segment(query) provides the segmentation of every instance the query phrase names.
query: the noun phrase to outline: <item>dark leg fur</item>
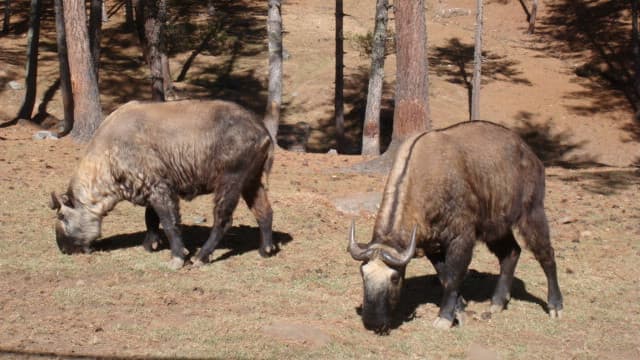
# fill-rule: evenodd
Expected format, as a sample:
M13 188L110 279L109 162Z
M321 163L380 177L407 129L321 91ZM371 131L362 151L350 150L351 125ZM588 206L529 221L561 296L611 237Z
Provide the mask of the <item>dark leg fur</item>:
M449 244L445 257L444 266L440 265L436 266L436 269L440 268L439 274L444 290L438 318L433 325L440 328L449 328L455 319L455 313L461 309L462 299L459 298L459 289L463 281L471 259L475 240L470 238L468 235L464 237L458 237Z
M273 243L272 238L272 224L273 212L267 197L266 189L260 184L256 188L254 187L243 192L243 198L254 215L258 223L260 230L260 247L259 252L262 257L268 257L276 252L276 248Z
M502 238L487 244L490 251L495 254L499 261L500 265L500 274L491 302L492 304L491 311L502 311L510 299L511 286L513 281L515 269L521 252L521 248L517 243L511 231Z
M145 213L145 222L147 230L143 244L144 250L151 252L157 250L162 242L160 235L160 230L159 228L160 220L157 214L154 210L152 206L147 206Z
M209 262L209 257L215 249L226 232L231 227L232 221L232 215L238 203L240 195L237 184L239 180L236 178L229 178L223 181L216 191L214 197L213 224L211 232L209 237L198 253L194 258L194 265L199 265Z
M150 204L157 215L170 244L171 249L172 259L170 263L170 267L176 269L182 266L186 252L179 227L180 223L179 205L177 196L170 191L168 187L164 186L158 186L152 194L149 199Z
M548 306L549 314L553 317L559 317L563 306L563 302L557 278L557 273L554 252L550 242L548 222L542 206L538 206L523 217L518 225L518 227L524 239L543 269L548 282Z

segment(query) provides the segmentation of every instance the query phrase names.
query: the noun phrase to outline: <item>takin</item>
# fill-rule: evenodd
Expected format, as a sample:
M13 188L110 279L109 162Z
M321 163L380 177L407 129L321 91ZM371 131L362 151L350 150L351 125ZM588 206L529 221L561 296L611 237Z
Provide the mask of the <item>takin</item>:
M181 101L157 103L130 102L117 109L105 119L96 132L70 181L67 192L61 195L51 194L50 207L57 211L56 238L59 249L64 253L89 252L91 243L100 237L102 219L120 201L127 200L134 204L146 207L145 220L147 231L143 246L149 251L157 248L160 241L159 227L160 223L171 247L170 268L177 269L183 266L188 252L185 248L180 230L179 198L190 200L199 195L213 193L213 224L209 237L196 255L190 260L197 266L206 263L226 231L232 225L232 215L241 195L256 218L260 229L260 256L267 257L276 250L272 240L272 211L266 192L267 178L273 162L274 144L264 125L254 114L234 103L222 101L185 100Z
M500 262L500 274L491 301L490 311L497 312L503 310L509 299L515 269L521 250L515 238L521 239L531 250L544 271L548 286L548 311L552 318L560 317L563 304L557 278L555 256L550 241L548 224L544 209L545 177L543 164L519 136L505 127L484 121L474 121L457 124L444 129L422 133L407 139L399 149L386 184L381 205L376 218L372 239L369 244L356 243L354 224L351 225L348 249L353 259L360 261L364 288L364 296L361 315L365 327L380 334L389 333L401 295L406 267L415 254L424 254L434 266L443 289L439 313L433 324L437 328L450 328L464 305L459 290L471 260L475 242L484 242Z

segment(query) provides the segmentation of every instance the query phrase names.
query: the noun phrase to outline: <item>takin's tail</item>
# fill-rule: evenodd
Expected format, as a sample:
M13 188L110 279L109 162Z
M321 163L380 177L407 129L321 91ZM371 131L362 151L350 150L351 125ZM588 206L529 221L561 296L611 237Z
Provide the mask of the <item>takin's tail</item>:
M273 164L274 160L274 156L275 146L274 141L269 134L261 146L261 150L268 152L262 168L262 179L263 187L268 190L269 181L269 177Z

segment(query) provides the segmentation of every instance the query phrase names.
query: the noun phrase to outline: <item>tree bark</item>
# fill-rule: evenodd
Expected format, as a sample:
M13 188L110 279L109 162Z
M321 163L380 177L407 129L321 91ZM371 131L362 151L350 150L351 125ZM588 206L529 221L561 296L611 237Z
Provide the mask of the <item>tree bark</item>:
M85 5L83 1L69 0L63 0L63 5L69 64L74 106L74 124L71 134L77 140L83 142L88 141L93 135L102 120L102 113L98 88L92 61L89 44Z
M427 130L431 128L428 95L428 79L427 38L424 4L424 0L397 0L395 5L396 43L396 55L397 59L395 105L393 127L392 142L390 149L395 150L400 143L413 134Z
M264 122L269 132L274 140L276 139L279 124L282 99L282 86L283 66L282 51L283 53L282 40L282 27L281 4L281 0L268 0L268 6L267 29L268 40L269 66L268 96Z
M11 8L11 0L5 0L4 16L2 32L6 34L7 32L8 34L10 26Z
M470 120L480 120L480 101L481 79L482 57L483 24L483 0L477 0L477 5L476 28L475 35L474 58L474 65L472 87L471 105Z
M135 26L138 37L145 61L148 61L148 49L147 40L145 32L145 2L148 0L133 0L133 4L135 16Z
M530 34L533 34L535 29L535 25L537 14L538 4L538 0L533 0L533 2L531 10L529 17L529 24L528 31L526 31Z
M40 26L41 4L41 0L31 0L30 21L29 29L27 37L27 57L25 83L25 94L22 105L17 116L20 119L31 119L34 106L37 88L37 75L38 49Z
M362 150L363 155L380 155L380 110L384 77L385 48L386 40L386 32L388 20L388 0L377 0L376 5L375 25L373 39L371 59L371 67L369 75L368 95L363 127Z
M144 23L146 42L148 46L147 53L147 61L150 67L151 85L152 100L157 101L164 101L165 99L162 61L163 37L163 24L165 16L165 0L147 0L145 8L145 23Z
M632 52L634 64L634 76L635 102L636 120L640 120L640 39L638 25L639 7L638 0L631 0L632 10Z
M62 0L54 0L54 4L56 28L56 36L59 62L60 88L62 98L64 115L63 122L63 128L59 136L63 136L69 133L73 126L73 101L69 69L68 57L64 24L64 17Z
M133 4L132 0L124 0L125 12L125 21L126 27L129 31L135 27L134 21L133 8Z
M99 82L100 53L101 31L103 16L103 0L91 0L90 5L89 32L89 40L93 66L95 73L96 81Z
M336 130L336 145L338 153L344 153L346 143L344 121L344 96L343 92L344 88L344 65L343 58L344 54L343 37L343 19L344 15L343 10L343 0L336 0L335 21L336 21L335 42L335 92L334 107Z

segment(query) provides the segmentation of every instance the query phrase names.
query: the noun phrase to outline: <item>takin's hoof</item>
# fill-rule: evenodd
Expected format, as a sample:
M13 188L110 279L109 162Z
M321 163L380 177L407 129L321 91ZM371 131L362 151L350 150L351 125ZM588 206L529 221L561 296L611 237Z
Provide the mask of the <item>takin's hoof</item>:
M453 325L453 321L443 318L439 317L433 322L432 326L437 329L446 330L450 329Z
M162 240L157 234L151 235L148 232L143 242L143 248L148 252L153 252L158 250L162 245Z
M502 312L504 309L504 305L495 304L491 304L490 308L489 309L489 313L494 314Z
M550 318L555 319L561 319L562 317L562 309L551 309L550 308L549 313Z
M276 249L275 245L266 245L268 246L260 247L259 252L260 256L264 258L270 257L276 253Z
M174 270L178 270L182 268L184 264L184 259L183 259L176 257L172 257L172 259L168 262L167 266L168 264L169 269Z
M194 267L201 267L207 264L208 262L209 261L204 261L198 258L195 258L195 257L191 259L192 265Z

